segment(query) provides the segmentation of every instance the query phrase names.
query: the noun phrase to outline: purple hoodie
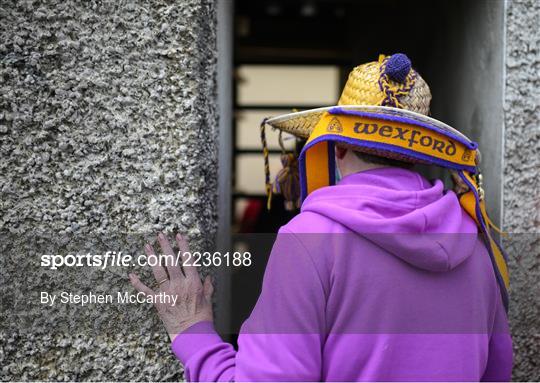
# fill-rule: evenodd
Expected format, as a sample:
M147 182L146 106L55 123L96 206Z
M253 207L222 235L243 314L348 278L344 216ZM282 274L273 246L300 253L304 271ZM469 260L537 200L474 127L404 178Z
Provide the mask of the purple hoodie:
M303 203L301 213L282 228L275 243L266 269L261 295L250 317L242 326L238 351L220 339L210 322L198 323L175 338L171 348L185 367L186 378L191 381L435 381L509 380L511 375L512 348L507 319L488 254L474 222L461 208L455 193L445 190L441 181L429 182L414 171L395 168L380 168L346 176L338 185L315 190Z

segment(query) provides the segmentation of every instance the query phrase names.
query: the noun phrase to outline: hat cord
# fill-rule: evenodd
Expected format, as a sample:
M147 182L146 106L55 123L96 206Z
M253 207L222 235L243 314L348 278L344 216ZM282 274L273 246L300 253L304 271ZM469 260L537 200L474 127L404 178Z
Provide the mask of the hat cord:
M281 160L282 168L278 173L273 184L272 192L274 193L281 194L284 198L285 210L290 211L300 207L300 194L301 194L299 177L298 162L296 151L296 149L292 152L288 152L284 146L282 134L280 130L278 140L281 150Z
M265 187L267 198L267 208L269 211L271 207L272 193L272 185L270 180L269 157L269 152L267 144L266 133L265 131L266 123L269 118L264 118L260 125L260 134L262 146L264 160L265 182Z

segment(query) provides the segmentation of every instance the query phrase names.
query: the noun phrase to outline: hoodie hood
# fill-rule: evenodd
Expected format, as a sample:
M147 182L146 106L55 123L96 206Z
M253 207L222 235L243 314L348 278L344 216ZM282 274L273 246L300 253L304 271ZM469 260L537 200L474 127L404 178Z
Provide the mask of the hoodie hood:
M416 267L432 271L447 271L456 267L473 253L477 242L477 228L475 223L461 207L454 191L445 191L441 180L430 182L416 172L400 168L388 167L365 171L346 176L337 185L318 189L307 197L302 206L302 212L311 212L319 214L368 239L395 256Z

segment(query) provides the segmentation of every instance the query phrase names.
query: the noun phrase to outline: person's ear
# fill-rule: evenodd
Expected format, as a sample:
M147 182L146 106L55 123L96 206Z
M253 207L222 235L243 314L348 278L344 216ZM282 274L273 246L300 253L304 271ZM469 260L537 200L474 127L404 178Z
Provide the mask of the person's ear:
M343 147L339 146L336 146L335 149L335 153L337 158L341 160L344 158L347 153L347 149Z

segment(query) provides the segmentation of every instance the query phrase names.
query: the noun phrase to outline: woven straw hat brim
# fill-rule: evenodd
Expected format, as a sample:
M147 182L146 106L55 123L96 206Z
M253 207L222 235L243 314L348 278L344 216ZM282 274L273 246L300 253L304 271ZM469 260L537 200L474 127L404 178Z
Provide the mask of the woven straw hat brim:
M471 142L470 139L457 130L442 122L422 114L403 109L391 107L368 105L340 105L338 106L331 106L312 109L304 111L285 114L268 119L266 123L274 128L291 134L300 138L307 139L322 116L327 111L336 107L347 110L365 112L366 114L381 115L385 115L391 117L407 118L411 120L416 121L423 125L428 125L460 137L467 142Z

